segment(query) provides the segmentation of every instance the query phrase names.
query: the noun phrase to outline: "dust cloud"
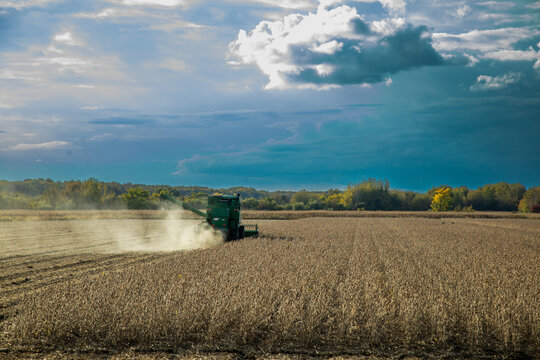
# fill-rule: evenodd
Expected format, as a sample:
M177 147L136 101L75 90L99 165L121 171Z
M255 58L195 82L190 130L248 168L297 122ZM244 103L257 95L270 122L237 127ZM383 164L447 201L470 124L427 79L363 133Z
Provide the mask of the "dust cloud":
M146 221L140 221L129 224L129 226L115 226L115 231L111 234L119 251L142 251L146 252L155 251L168 251L189 250L206 248L217 245L224 242L223 234L206 226L199 220L189 220L181 218L182 212L174 211L176 212L169 212L166 220Z
M163 252L207 248L224 242L222 234L202 225L202 220L187 220L191 215L183 210L168 210L166 219L117 219L97 218L70 220L49 220L45 217L41 220L13 221L2 222L0 229L0 248L2 252L0 259L6 257L36 255L55 255L138 252ZM106 217L110 213L104 213L101 217Z

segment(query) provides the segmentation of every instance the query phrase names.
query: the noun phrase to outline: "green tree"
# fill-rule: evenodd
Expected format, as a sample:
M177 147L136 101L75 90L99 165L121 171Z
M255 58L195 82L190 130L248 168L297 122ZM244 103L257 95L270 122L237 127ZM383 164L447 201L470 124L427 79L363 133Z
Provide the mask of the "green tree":
M519 203L519 210L522 212L540 212L540 186L536 186L538 187L533 187L527 190Z
M472 205L474 209L481 210L512 211L518 210L518 205L526 190L522 184L511 184L503 182L500 182L495 184L488 184L480 187L476 190L469 191L466 197L468 205Z
M273 200L274 200L280 205L284 205L288 203L289 203L291 196L283 192L278 191L276 192L271 193L269 197Z
M242 200L242 205L244 209L247 209L252 210L257 209L258 205L258 200L252 197Z
M281 208L278 203L274 200L268 197L266 197L263 199L258 201L258 204L257 209L262 210L280 210Z
M103 183L99 182L96 178L88 178L82 185L82 189L84 197L85 207L96 208L101 208L103 198L106 192L106 189Z
M301 211L306 209L304 208L306 208L304 203L302 202L297 202L293 204L292 205L292 209L294 210Z
M44 201L48 203L51 207L52 209L56 209L61 196L60 192L59 192L57 184L53 183L51 185L43 194Z
M128 209L152 209L156 207L150 200L150 192L140 187L135 187L137 188L132 188L128 190L128 192L122 195L122 198L125 202Z
M344 207L342 203L343 198L343 194L337 189L330 189L324 194L320 196L320 201L324 207L325 209L332 210L342 210Z
M63 208L80 208L83 203L85 198L83 188L81 181L69 181L65 183L65 187L62 193L63 198L65 199L64 203Z
M153 193L151 197L153 199L160 200L162 194L171 197L175 197L171 188L169 187L162 187L157 189L153 192Z
M302 190L293 194L290 200L290 203L294 204L300 202L306 205L311 201L315 201L319 200L319 196L316 193L310 192L306 190Z
M345 208L352 209L381 210L393 210L397 205L397 199L393 198L389 191L389 184L387 180L379 180L370 178L370 179L362 181L361 183L353 185L349 185L343 193L342 203Z
M462 187L457 187L452 189L452 193L454 202L454 206L457 207L463 208L467 206L467 196L469 192L469 189L465 186L460 186Z

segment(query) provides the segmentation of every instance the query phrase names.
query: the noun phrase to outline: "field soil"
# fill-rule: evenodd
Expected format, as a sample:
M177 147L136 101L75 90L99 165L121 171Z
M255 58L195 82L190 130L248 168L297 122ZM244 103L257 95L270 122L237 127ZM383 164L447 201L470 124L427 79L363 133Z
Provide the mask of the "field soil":
M288 220L317 217L323 217L398 218L431 218L435 219L450 218L481 218L496 219L500 218L517 219L540 219L540 213L497 212L493 211L455 212L405 211L331 211L325 210L289 211L242 210L243 219L261 219ZM172 216L176 218L191 219L201 219L198 216L188 211L180 210L82 210L0 210L0 221L23 221L36 220L40 221L71 220L125 219L166 219Z
M262 236L230 243L205 243L198 246L171 246L171 227L193 226L190 222L171 220L169 215L163 219L129 219L50 220L0 221L0 358L92 359L96 358L137 359L210 357L220 359L261 357L270 359L326 357L374 359L387 358L536 358L540 352L540 264L540 221L533 219L505 219L381 217L306 218L295 220L258 220Z

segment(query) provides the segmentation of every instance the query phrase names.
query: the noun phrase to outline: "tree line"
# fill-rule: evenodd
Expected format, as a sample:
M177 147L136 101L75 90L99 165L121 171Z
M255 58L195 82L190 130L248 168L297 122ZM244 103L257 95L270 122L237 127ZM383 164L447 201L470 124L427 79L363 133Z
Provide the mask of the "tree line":
M177 198L195 207L204 208L207 196L216 192L229 194L240 193L242 197L242 204L245 209L272 210L358 210L435 211L509 211L540 212L540 187L532 187L528 189L520 183L511 184L504 182L485 185L476 189L469 189L465 186L452 188L446 185L434 187L425 193L392 189L387 180L368 179L355 184L350 184L344 189L330 189L326 191L267 191L244 187L234 187L221 189L193 186L150 185L112 182L101 182L93 177L82 181L78 180L58 182L48 179L27 179L23 181L12 181L0 180L0 209L30 209L53 210L88 209L158 209L165 206L160 199L161 192Z

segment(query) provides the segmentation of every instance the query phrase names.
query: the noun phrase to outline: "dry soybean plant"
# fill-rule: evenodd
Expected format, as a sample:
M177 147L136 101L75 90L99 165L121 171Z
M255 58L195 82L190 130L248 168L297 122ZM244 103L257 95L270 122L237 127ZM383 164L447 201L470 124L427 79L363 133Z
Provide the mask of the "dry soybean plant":
M540 317L539 292L540 222L533 220L488 220L460 219L445 221L434 219L312 218L285 222L264 222L261 227L262 237L224 244L205 250L198 250L54 286L26 297L8 326L11 341L22 346L42 344L59 348L97 347L155 349L197 348L210 351L253 349L264 352L311 351L394 354L399 351L415 353L522 354L533 356L540 352Z

